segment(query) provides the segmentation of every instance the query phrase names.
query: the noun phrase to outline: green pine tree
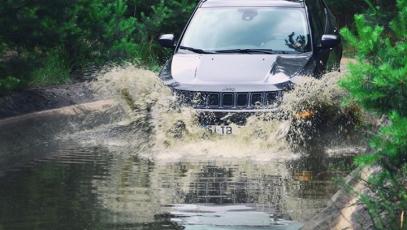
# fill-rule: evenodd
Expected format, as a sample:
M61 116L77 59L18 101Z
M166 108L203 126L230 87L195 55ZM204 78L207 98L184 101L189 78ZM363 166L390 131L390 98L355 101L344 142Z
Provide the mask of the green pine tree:
M368 16L362 15L355 16L356 34L352 33L349 29L342 29L341 34L357 51L357 63L349 65L349 74L339 84L350 92L351 100L355 101L361 105L367 110L387 120L376 136L372 140L370 146L372 150L370 154L357 158L359 165L366 165L379 166L381 171L371 176L368 183L371 192L361 196L361 200L365 203L368 208L377 229L399 229L403 226L407 229L406 216L401 224L402 217L407 210L407 77L407 0L397 0L398 14L386 25L374 25L371 20L367 20Z

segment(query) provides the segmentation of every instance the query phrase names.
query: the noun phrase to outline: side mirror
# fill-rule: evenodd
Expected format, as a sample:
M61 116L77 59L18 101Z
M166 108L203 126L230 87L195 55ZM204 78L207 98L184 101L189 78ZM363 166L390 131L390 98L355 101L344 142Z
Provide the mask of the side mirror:
M326 34L322 36L321 41L322 48L333 48L339 45L340 43L340 37L338 35Z
M161 35L159 39L159 42L162 47L169 48L174 48L175 38L174 34L163 34L165 35Z

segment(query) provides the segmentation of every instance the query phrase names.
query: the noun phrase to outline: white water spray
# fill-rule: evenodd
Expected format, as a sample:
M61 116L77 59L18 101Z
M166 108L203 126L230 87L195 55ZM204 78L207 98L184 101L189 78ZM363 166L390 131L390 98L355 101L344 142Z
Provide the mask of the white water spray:
M333 122L340 117L344 117L348 111L341 106L341 100L347 94L338 87L337 83L343 74L337 72L328 74L321 79L306 77L292 91L285 93L280 114L260 114L250 117L243 128L233 124L236 135L227 136L211 135L198 121L197 112L189 107L179 106L176 98L167 87L163 85L155 73L129 64L115 67L101 73L94 84L94 88L99 94L115 98L120 105L127 111L127 118L129 123L137 123L139 127L144 127L151 143L154 157L169 160L174 160L187 157L196 157L212 159L219 157L228 157L253 158L261 160L285 156L292 157L290 145L297 142L292 140L297 137L303 145L313 135L303 127L313 127L313 119L299 119L298 114L304 111L314 114L325 112L328 117L337 114L332 117ZM275 119L283 114L286 119Z

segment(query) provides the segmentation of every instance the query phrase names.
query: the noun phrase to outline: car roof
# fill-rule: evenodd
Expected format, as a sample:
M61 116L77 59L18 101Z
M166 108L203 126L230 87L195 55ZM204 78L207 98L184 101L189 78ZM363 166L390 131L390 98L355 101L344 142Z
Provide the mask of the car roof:
M217 7L238 6L249 6L247 7L266 6L287 7L304 7L304 1L302 0L201 0L200 8L201 7Z

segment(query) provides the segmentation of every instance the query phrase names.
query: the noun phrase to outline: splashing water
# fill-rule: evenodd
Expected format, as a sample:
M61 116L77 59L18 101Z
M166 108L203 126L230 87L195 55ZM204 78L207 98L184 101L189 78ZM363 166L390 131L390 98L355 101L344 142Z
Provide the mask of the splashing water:
M341 107L341 100L347 94L338 87L337 83L343 74L337 73L330 73L319 79L306 77L291 91L285 93L280 111L272 114L257 114L248 118L245 126L232 125L237 134L229 136L211 135L199 122L198 115L196 111L189 107L178 105L177 99L167 87L163 85L155 73L127 64L128 65L114 67L98 75L98 79L94 84L95 89L99 94L115 98L119 105L125 109L128 122L134 124L143 130L153 150L154 157L169 160L174 160L199 154L200 158L205 157L212 159L216 157L249 157L261 160L284 156L292 157L292 149L299 146L315 147L316 143L327 145L327 141L322 139L321 133L331 131L328 139L332 140L332 135L336 135L334 139L344 141L338 135L346 136L349 140L349 131L359 121L357 115L359 111L355 108Z
M351 103L345 104L343 102L347 95L346 91L339 87L338 83L346 73L346 71L342 73L338 72L333 72L325 74L322 78L318 79L310 77L304 77L296 86L294 90L285 95L282 105L282 110L291 114L290 123L291 121L290 130L287 136L292 147L296 148L300 146L308 150L339 146L360 145L366 140L363 138L364 132L363 126L369 121L366 114L356 105Z
M316 155L297 154L296 146L328 146L330 140L343 139L351 133L344 132L357 122L355 109L340 106L341 97L347 95L335 85L342 75L337 73L328 74L322 79L305 78L291 92L286 92L279 113L269 114L256 114L248 118L243 127L233 124L235 133L230 136L211 135L200 123L198 114L190 107L180 106L170 90L164 86L154 73L131 65L108 68L97 75L97 80L90 83L97 95L102 99L94 109L87 109L82 106L60 109L70 114L52 114L41 122L25 122L28 129L21 129L13 136L6 135L6 143L15 136L20 137L10 142L17 151L8 151L12 157L6 163L13 161L23 162L25 167L6 175L0 194L4 210L8 210L0 224L6 228L32 226L32 220L42 220L41 226L45 228L88 228L92 226L109 229L117 227L154 228L172 229L175 225L196 227L198 223L213 227L231 227L230 223L241 225L241 220L256 227L264 225L286 229L296 229L297 223L306 221L322 208L337 188L331 181L336 175L348 174L350 159L340 154L351 152L349 148L341 152L331 148ZM67 214L64 222L53 217L55 212ZM187 216L178 219L179 223L173 218L181 213ZM43 210L37 213L36 208L42 206ZM206 214L196 210L210 210ZM48 208L42 204L53 204ZM196 222L205 219L210 222ZM22 148L28 150L19 153ZM30 183L26 181L47 183Z

